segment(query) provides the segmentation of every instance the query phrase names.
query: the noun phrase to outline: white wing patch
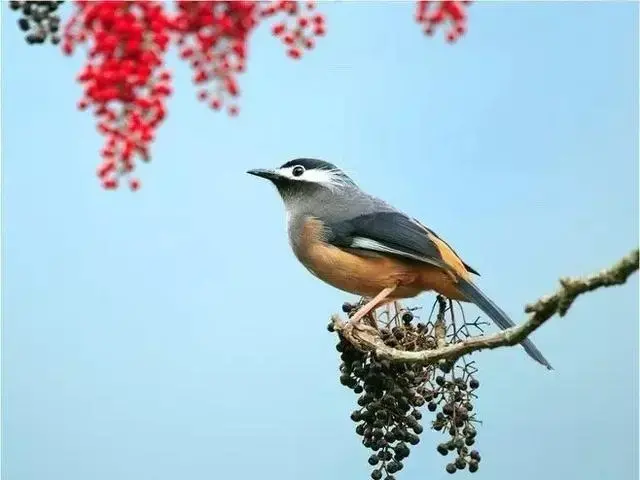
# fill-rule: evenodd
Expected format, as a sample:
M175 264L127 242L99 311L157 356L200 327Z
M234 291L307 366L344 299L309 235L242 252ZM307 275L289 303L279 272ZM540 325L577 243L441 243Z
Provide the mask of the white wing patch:
M390 253L413 259L421 262L430 264L441 268L443 263L435 259L431 259L427 257L412 254L395 249L370 238L360 237L354 237L352 240L351 247L382 252L386 253Z

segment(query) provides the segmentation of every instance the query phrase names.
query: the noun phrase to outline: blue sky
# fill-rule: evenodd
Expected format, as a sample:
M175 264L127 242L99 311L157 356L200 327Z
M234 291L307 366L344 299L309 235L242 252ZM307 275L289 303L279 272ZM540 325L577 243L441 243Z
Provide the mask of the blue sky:
M348 171L364 189L383 197L435 229L482 274L479 285L515 319L523 318L523 305L556 288L558 276L585 274L607 266L638 244L638 6L631 3L535 3L475 5L470 9L469 32L455 47L423 36L412 20L413 3L323 4L330 33L301 62L291 62L265 25L252 38L248 72L242 77L242 114L236 119L213 113L195 100L187 68L172 57L177 77L169 118L159 132L152 163L140 169L144 189L137 193L101 191L94 176L100 142L89 114L75 111L80 88L73 80L83 58L65 58L50 48L27 48L3 4L2 37L3 390L2 473L9 480L150 480L266 477L284 479L368 478L367 454L348 419L356 397L338 383L338 358L325 321L349 296L318 282L297 263L287 245L281 201L271 186L245 174L248 168L276 166L297 155L330 159ZM580 298L565 318L552 320L535 333L534 340L557 370L548 373L517 348L480 353L479 449L484 457L476 479L618 479L638 478L638 276L626 285ZM435 450L440 434L427 432L399 478L407 480L446 478L443 459ZM430 305L433 296L425 294L410 303Z

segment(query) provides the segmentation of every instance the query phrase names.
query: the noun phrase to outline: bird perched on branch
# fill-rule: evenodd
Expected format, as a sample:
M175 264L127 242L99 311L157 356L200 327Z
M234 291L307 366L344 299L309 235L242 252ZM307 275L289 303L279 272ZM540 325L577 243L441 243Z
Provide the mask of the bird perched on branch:
M470 275L478 273L461 259L457 253L431 229L385 202L361 190L350 177L333 164L317 159L299 158L287 162L276 170L260 169L251 170L246 173L267 179L275 185L285 204L289 240L295 256L314 276L341 290L372 299L356 312L351 321L357 322L376 308L392 300L413 297L424 291L434 291L450 299L474 303L503 330L513 326L513 321L475 285ZM528 338L521 343L525 350L533 359L550 369L550 364Z

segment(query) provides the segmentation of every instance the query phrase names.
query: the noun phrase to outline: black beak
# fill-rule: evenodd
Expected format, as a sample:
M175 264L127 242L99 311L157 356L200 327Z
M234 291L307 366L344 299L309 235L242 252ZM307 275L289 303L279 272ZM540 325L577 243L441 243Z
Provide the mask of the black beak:
M247 173L256 176L267 179L271 181L273 181L279 178L279 176L275 171L267 169L254 169L247 171Z

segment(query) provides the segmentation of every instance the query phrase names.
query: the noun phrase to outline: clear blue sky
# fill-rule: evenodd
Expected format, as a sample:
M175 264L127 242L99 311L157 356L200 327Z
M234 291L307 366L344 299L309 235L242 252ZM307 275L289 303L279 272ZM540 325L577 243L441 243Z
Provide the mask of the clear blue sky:
M344 166L365 189L385 198L437 230L482 274L480 284L514 319L523 319L523 305L556 288L558 276L590 273L610 264L638 244L638 6L631 3L536 4L484 4L471 7L469 34L455 47L423 36L412 20L413 3L323 4L330 32L302 62L291 62L265 25L252 38L248 72L242 79L242 114L237 120L215 114L196 101L186 66L180 65L168 120L159 132L152 164L140 170L144 188L138 193L101 191L94 175L100 143L89 114L75 111L80 89L73 81L82 57L68 59L49 48L27 48L3 4L2 37L3 378L2 473L7 480L146 480L238 478L318 479L368 479L369 467L349 416L356 397L338 383L335 338L324 330L329 315L350 297L317 281L298 264L287 245L281 201L271 186L245 174L247 168L276 166L295 156L318 156ZM533 338L557 370L549 372L532 362L520 348L480 353L479 446L483 459L477 480L633 479L638 477L638 276L626 285L580 298L565 318L551 320ZM435 448L440 434L427 432L399 478L407 480L448 478ZM431 305L431 294L414 301Z

